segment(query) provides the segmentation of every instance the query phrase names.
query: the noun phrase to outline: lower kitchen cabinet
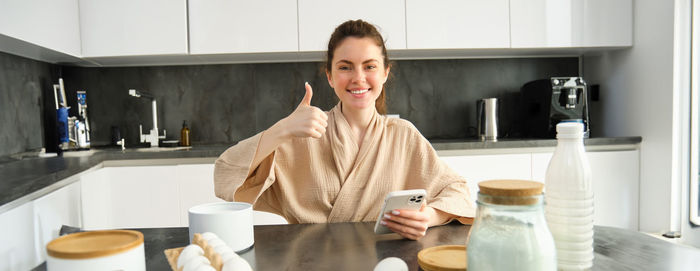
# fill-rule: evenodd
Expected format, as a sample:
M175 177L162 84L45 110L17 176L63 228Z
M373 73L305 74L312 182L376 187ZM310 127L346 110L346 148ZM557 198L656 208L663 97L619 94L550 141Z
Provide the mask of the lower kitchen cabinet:
M189 226L188 221L188 210L192 207L203 203L220 202L225 201L216 197L214 190L214 164L192 164L190 165L178 165L176 169L177 175L177 182L179 189L180 208L179 212L180 222L180 226L184 227Z
M101 229L124 228L179 227L188 226L187 211L190 207L204 203L223 201L214 196L213 173L214 164L185 164L184 165L152 166L110 167L100 169L87 174L81 179L82 195L83 227L89 230Z
M467 180L469 191L473 201L477 201L478 183L485 180L496 179L531 179L531 153L524 154L508 154L486 155L443 156L440 158L447 163L450 167Z
M72 182L71 184L38 199L34 201L35 241L42 261L46 259L46 250L44 249L49 242L59 236L60 230L63 225L74 227L82 227L81 210L81 189L80 182Z
M610 226L633 230L638 230L639 200L639 150L625 150L623 151L591 151L587 153L592 172L595 211L594 220L595 225ZM551 152L508 154L479 155L441 156L441 159L459 174L467 179L472 198L475 202L478 189L478 183L485 180L496 179L526 179L544 182L546 170L552 155Z
M0 271L11 270L30 270L46 260L46 244L59 236L62 225L81 227L80 198L80 181L68 180L70 184L33 201L24 204L7 212L0 214Z
M611 151L587 152L588 159L590 164L594 194L594 223L598 225L609 226L633 230L638 230L639 202L639 150L630 150L628 151ZM544 181L547 167L553 153L534 153L533 158L533 180Z
M81 180L82 194L83 227L89 230L119 228L180 227L178 188L176 178L175 166L136 166L134 167L111 167L103 168L85 175Z
M35 235L33 207L33 202L29 202L0 215L0 271L23 270L28 270L41 263L40 255L37 250Z

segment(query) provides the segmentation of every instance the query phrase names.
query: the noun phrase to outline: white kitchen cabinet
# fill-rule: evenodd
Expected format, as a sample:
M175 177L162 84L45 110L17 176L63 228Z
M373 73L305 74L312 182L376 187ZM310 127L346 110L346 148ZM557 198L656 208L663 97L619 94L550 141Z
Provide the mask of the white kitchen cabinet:
M370 0L344 1L310 0L298 0L299 51L326 51L330 35L337 26L343 22L349 20L362 19L377 26L380 32L386 41L387 49L406 49L405 1L401 0L374 1Z
M187 15L187 7L186 0L156 0L150 1L128 0L122 1L100 0L79 0L80 16L80 34L82 42L82 57L128 56L141 55L155 55L188 54Z
M638 230L639 203L639 150L634 150L624 151L586 152L590 164L594 193L594 224L616 227L634 230ZM547 167L553 153L534 153L532 158L533 164L533 180L544 181Z
M223 202L223 200L216 197L214 190L214 179L213 175L214 169L214 164L194 164L190 165L178 165L176 168L177 181L179 189L180 211L179 210L180 220L180 226L184 227L189 226L188 221L188 212L189 208L200 204L216 202Z
M509 23L509 0L492 0L488 1L474 0L450 0L440 1L406 0L406 36L408 49L490 48L510 48Z
M29 270L41 263L40 252L39 253L34 233L35 229L34 225L33 202L29 202L7 212L0 214L0 223L1 227L0 234L0 271Z
M49 242L58 237L62 225L74 227L82 227L81 212L81 189L80 182L76 181L62 188L34 201L35 228L36 226L35 235L38 250L40 253L42 261L46 259L46 250L44 249Z
M473 202L477 200L478 183L485 180L500 179L522 179L527 180L531 179L531 153L523 154L509 154L487 155L451 156L444 156L440 157L444 162L459 174L466 178Z
M0 36L5 35L26 42L73 56L81 56L81 51L79 17L78 3L74 0L17 0L15 1L0 1ZM5 51L11 51L15 48L6 48L6 46L11 46L10 42L5 42L0 38L0 50Z
M164 227L175 227L188 226L188 209L198 204L223 201L215 196L214 191L213 176L214 164L181 164L179 165L151 166L106 167L86 174L81 178L82 196L83 224L85 229L141 228Z
M602 0L510 0L510 7L511 47L516 48L578 47L615 47L632 45L632 19L633 13L632 0L618 0L614 1Z
M633 42L633 0L617 0L613 1L607 0L583 0L584 4L583 9L583 47L602 47L625 46L632 46Z
M638 222L639 206L638 202L639 182L639 150L624 150L622 151L609 151L587 152L588 157L591 167L595 199L594 203L595 207L594 224L599 225L616 227L634 230L638 230ZM467 179L471 195L475 201L479 182L491 179L523 179L544 182L546 170L552 155L551 151L550 152L480 155L441 156L441 159L459 174Z
M190 54L250 53L273 52L298 52L297 5L296 0L252 1L234 0L191 0L188 2Z
M165 227L175 227L180 226L180 218L179 213L180 209L178 196L179 194L174 166L145 166L141 167L113 167L103 168L85 175L81 180L82 194L83 225L85 229L136 228Z

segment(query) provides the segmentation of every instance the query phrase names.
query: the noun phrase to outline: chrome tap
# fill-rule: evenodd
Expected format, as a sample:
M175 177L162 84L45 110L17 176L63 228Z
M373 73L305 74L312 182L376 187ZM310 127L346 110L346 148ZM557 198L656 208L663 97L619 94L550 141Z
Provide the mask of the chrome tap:
M129 89L129 94L130 96L146 98L151 99L152 103L152 108L153 126L149 133L150 134L143 134L142 127L139 123L139 134L140 142L143 143L149 142L152 147L158 147L158 143L159 139L166 139L166 130L164 129L162 137L158 135L157 109L157 105L155 97L151 95L146 93L140 92L134 89Z

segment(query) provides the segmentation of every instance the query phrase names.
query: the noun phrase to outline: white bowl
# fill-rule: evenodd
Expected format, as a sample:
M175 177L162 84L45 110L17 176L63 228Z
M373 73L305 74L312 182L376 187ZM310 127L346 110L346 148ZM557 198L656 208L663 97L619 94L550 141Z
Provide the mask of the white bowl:
M252 204L241 202L219 202L198 205L190 208L188 212L190 244L195 233L200 233L211 232L215 234L230 247L236 252L240 252L252 247L254 243L253 220L253 215Z

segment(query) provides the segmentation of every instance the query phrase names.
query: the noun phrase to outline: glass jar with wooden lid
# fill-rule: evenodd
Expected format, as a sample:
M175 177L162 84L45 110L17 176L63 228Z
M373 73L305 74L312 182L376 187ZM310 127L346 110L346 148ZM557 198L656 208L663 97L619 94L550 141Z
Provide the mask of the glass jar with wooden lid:
M51 271L60 270L69 270L73 271L90 270L146 270L145 264L144 239L142 232L130 230L102 230L98 231L80 232L62 236L53 240L47 244L46 248L47 254L47 270Z
M556 270L556 252L553 239L546 222L543 210L543 184L535 181L519 180L492 180L479 182L479 188L476 217L470 231L467 241L467 270L473 271L484 270L515 270L532 271Z

